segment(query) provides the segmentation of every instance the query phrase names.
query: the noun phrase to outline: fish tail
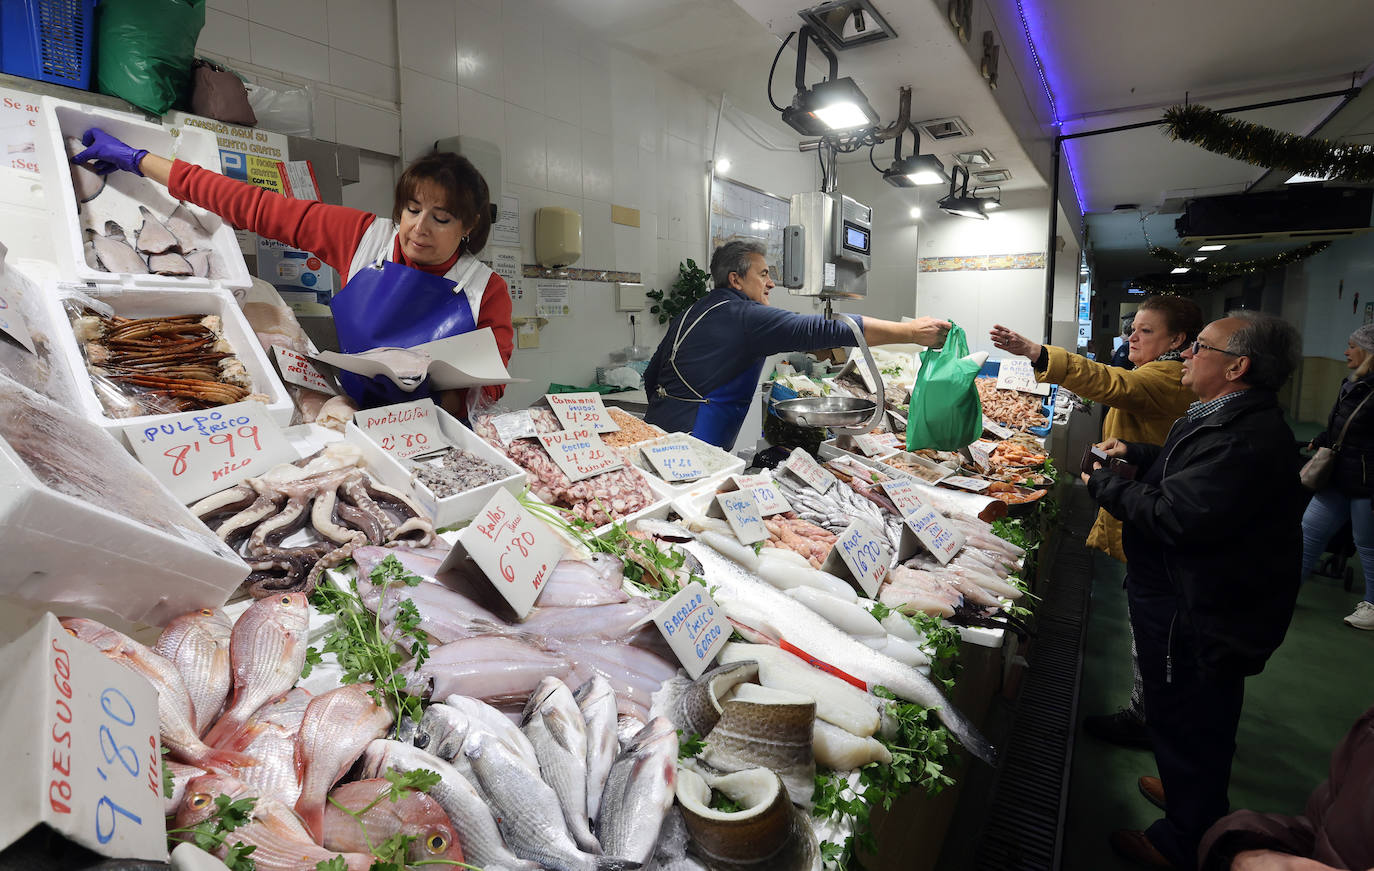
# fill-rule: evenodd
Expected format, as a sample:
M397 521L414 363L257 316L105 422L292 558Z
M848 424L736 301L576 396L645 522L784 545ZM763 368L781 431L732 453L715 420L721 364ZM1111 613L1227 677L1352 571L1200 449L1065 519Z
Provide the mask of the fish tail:
M227 712L211 726L202 739L207 745L218 746L232 738L243 722L237 717Z
M310 798L304 791L294 806L295 812L312 836L318 842L323 833L324 802Z
M937 716L961 745L971 754L994 768L998 767L998 751L986 737L957 709L946 702L936 710Z

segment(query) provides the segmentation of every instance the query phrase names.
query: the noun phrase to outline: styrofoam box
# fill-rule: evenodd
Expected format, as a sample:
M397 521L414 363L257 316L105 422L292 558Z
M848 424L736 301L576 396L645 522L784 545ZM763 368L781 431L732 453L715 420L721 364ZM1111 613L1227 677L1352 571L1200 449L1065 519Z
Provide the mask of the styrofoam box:
M626 450L633 449L633 462L650 482L650 486L659 494L669 499L674 499L689 494L709 490L713 491L718 484L730 476L742 472L746 466L745 461L717 447L689 435L670 434L662 439L654 439L628 446ZM652 469L641 448L672 438L678 439L686 437L700 455L722 456L728 459L728 464L719 470L695 480L683 482L670 482L663 479Z
M345 438L362 448L370 470L386 484L412 494L416 500L432 517L438 529L471 520L500 488L517 495L525 489L527 476L523 470L444 410L436 406L438 426L450 443L507 472L506 476L501 479L452 496L440 498L412 476L405 463L387 452L362 430L349 422Z
M59 604L115 614L132 621L162 626L174 617L196 609L221 606L249 573L249 567L188 513L180 534L153 528L82 499L56 491L43 484L4 439L0 437L0 552L13 558L0 561L0 593L23 601L41 603L44 608Z
M89 203L78 205L73 187L64 137L80 138L87 129L97 126L131 146L219 171L219 150L215 135L207 131L185 126L175 136L170 128L127 114L48 97L42 97L34 145L55 228L60 228L64 237L54 241L59 267L64 277L99 284L119 284L133 289L150 288L206 288L218 286L244 291L252 281L232 227L220 217L188 203L188 207L211 235L212 261L220 279L108 273L87 262L84 247L86 226L103 233L106 219L119 222L131 244L143 220L138 208L142 204L164 221L179 203L161 184L126 171L108 174L104 190Z
M195 314L217 315L222 319L223 335L252 378L254 391L270 397L267 408L271 417L283 428L290 423L294 406L290 397L229 290L212 288L174 289L150 289L132 293L115 287L78 288L82 293L113 307L117 315L133 318ZM127 445L124 429L131 426L156 426L167 415L145 415L127 418L114 418L107 415L97 397L81 351L61 302L72 294L51 286L47 295L52 311L52 322L63 327L56 331L55 341L61 348L84 404L86 417L113 434Z

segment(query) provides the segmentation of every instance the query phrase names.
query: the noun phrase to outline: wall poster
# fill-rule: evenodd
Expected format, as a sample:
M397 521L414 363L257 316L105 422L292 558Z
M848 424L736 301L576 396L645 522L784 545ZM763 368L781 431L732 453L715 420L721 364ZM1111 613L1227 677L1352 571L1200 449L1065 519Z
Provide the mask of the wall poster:
M766 259L777 281L781 273L783 244L783 231L790 218L790 200L717 175L711 189L710 224L710 248L712 252L720 245L737 238L762 241L767 247ZM703 269L709 268L707 263L701 263Z

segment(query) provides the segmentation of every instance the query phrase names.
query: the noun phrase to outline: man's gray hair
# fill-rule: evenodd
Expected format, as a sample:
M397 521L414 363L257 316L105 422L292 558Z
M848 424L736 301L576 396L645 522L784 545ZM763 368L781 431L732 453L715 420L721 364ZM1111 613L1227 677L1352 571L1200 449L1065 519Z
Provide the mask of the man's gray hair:
M730 287L728 279L730 273L737 273L741 279L745 277L750 266L750 255L756 254L767 258L767 248L762 242L747 240L733 240L720 245L713 253L710 264L710 270L714 288Z
M1302 337L1296 328L1283 319L1256 311L1239 310L1226 313L1226 317L1240 320L1245 323L1230 336L1226 350L1250 358L1250 366L1242 381L1251 387L1273 391L1280 389L1300 364Z

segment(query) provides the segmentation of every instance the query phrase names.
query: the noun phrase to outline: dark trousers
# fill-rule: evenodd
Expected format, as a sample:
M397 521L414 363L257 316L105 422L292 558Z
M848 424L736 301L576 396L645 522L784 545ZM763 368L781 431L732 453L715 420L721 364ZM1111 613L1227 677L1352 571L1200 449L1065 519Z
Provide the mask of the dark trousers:
M1167 806L1165 817L1151 825L1145 832L1156 848L1182 869L1195 870L1200 839L1207 829L1229 811L1227 792L1244 689L1244 677L1204 677L1199 666L1194 638L1177 617L1176 594L1130 580L1127 586L1131 622L1135 638L1144 693L1145 720L1153 742L1158 772L1163 785Z

